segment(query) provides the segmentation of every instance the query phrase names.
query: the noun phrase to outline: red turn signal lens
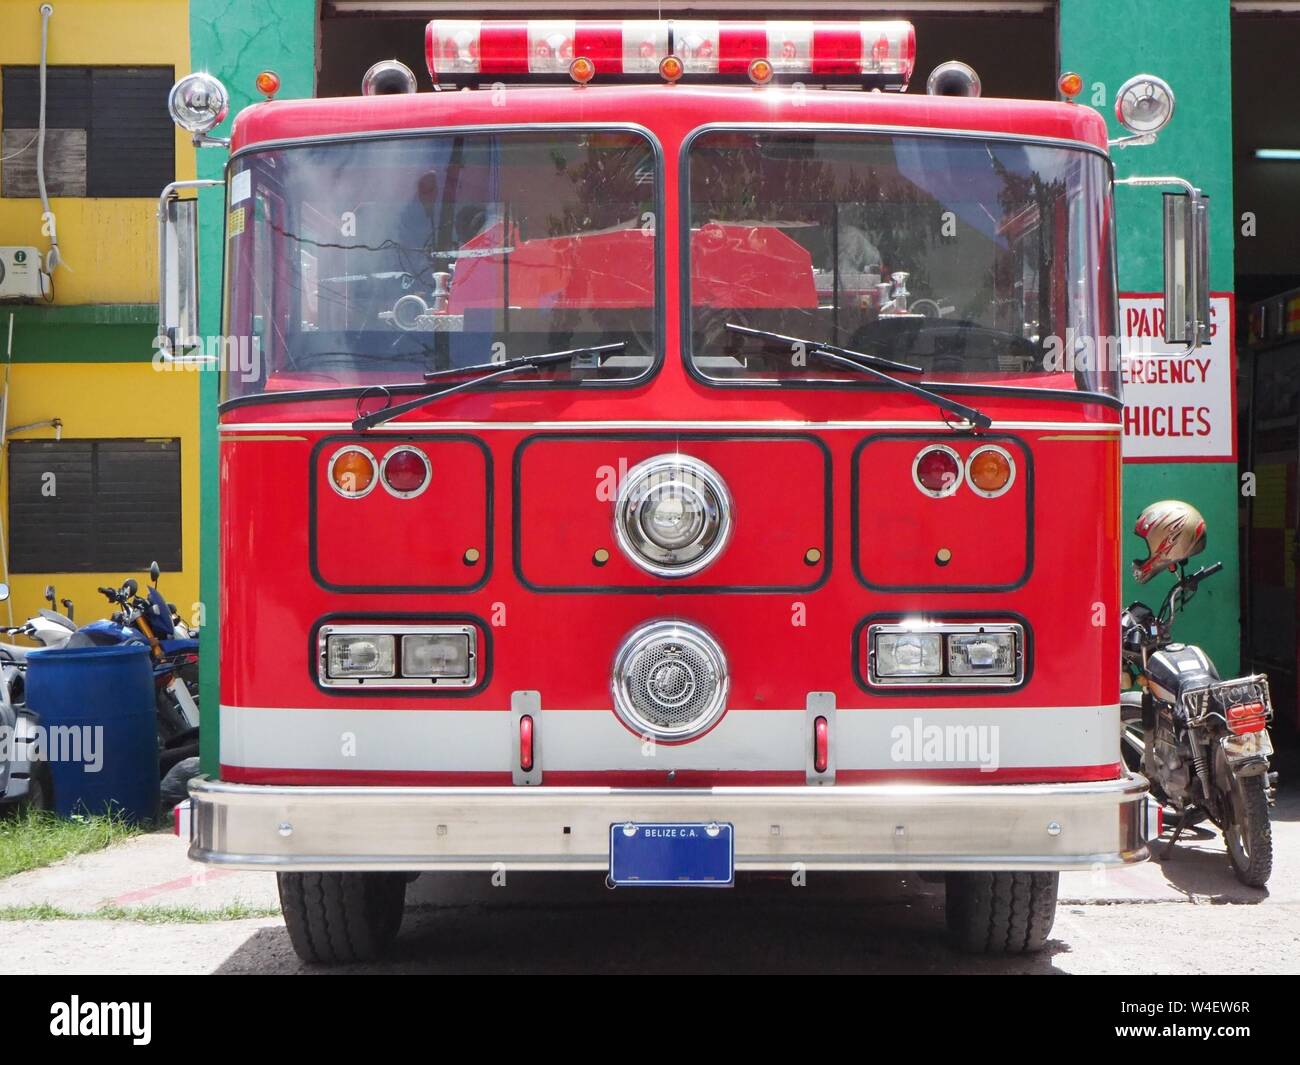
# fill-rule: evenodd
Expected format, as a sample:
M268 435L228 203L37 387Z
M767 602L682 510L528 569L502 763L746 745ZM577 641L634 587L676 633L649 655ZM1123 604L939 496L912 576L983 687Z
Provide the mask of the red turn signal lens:
M920 452L914 461L913 470L914 481L923 492L936 498L951 495L958 489L962 475L961 462L955 452L945 446L932 446Z
M827 772L829 761L829 730L826 718L818 716L815 720L814 727L814 769L818 774Z
M429 482L431 471L429 461L421 451L410 447L401 447L389 453L385 458L381 467L381 475L386 488L393 494L406 499L422 492Z
M524 772L531 772L534 764L534 725L532 716L525 715L520 718L520 769Z

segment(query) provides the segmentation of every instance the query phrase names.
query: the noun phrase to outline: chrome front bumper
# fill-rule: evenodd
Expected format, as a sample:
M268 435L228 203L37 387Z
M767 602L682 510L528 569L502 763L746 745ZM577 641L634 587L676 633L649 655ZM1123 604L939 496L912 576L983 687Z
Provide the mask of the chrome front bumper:
M539 870L607 870L610 824L625 822L731 822L735 827L737 870L788 870L797 865L820 870L1063 870L1144 861L1149 820L1146 779L1134 773L1113 781L1030 785L854 785L653 790L579 787L450 788L263 786L197 780L192 783L191 859L234 867L281 870L490 870L500 867Z

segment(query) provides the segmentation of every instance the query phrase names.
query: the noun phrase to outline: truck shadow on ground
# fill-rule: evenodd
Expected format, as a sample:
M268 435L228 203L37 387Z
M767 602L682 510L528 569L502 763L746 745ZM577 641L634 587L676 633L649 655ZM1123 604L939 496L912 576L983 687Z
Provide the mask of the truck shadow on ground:
M654 974L665 973L1034 973L1056 972L1052 956L1069 948L1057 940L1034 956L992 957L965 955L950 947L944 924L942 886L894 876L810 876L808 886L795 888L787 878L742 877L734 890L605 889L600 877L575 874L514 874L503 887L490 887L486 875L442 875L436 882L425 876L408 888L408 907L399 939L383 963L322 969L300 964L282 927L262 929L224 963L218 972L377 972Z

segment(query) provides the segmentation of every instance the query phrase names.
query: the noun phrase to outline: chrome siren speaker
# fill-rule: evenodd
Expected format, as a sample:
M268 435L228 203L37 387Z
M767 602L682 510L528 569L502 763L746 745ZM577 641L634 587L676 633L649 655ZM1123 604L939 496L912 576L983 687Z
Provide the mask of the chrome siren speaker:
M622 481L615 508L615 535L620 547L632 562L645 571L668 579L696 574L715 560L725 547L732 528L732 507L729 493L720 475L705 463L685 455L671 454L654 457L631 468Z
M612 691L616 713L635 733L664 741L687 741L707 731L725 711L729 680L726 658L717 642L703 629L682 621L654 621L635 630L623 641L614 661Z

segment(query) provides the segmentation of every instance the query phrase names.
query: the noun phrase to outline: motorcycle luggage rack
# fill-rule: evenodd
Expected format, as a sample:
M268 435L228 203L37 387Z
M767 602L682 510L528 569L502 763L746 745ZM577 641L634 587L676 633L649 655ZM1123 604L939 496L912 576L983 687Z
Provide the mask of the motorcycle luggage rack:
M1258 673L1243 677L1234 678L1203 687L1185 691L1181 694L1181 703L1189 724L1197 724L1212 716L1216 716L1226 721L1226 711L1232 707L1253 703L1263 704L1265 720L1272 720L1273 709L1267 675Z

